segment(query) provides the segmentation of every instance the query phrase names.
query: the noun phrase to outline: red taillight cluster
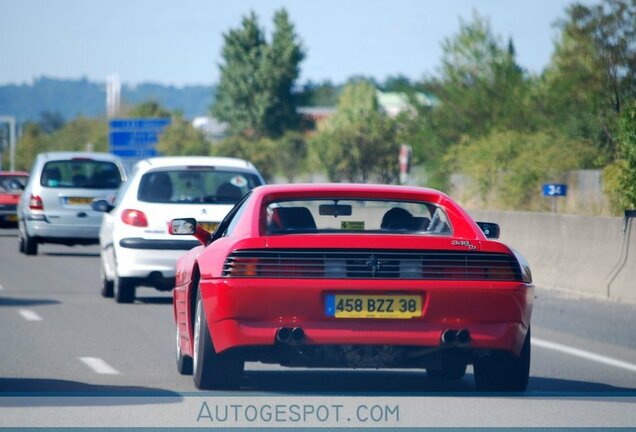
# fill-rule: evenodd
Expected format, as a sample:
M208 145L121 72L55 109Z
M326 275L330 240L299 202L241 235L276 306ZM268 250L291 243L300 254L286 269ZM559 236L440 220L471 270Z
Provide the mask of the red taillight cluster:
M234 268L230 275L237 277L244 277L257 276L257 267L259 262L258 258L243 258L235 261Z
M294 260L280 261L276 259L266 258L257 258L239 257L233 259L232 263L226 266L226 276L239 277L273 277L306 278L310 277L319 278L323 278L325 274L324 269L324 265L322 262L316 263L315 261L303 260Z
M140 227L147 227L148 223L146 215L142 211L138 210L131 209L127 209L122 212L121 217L122 221L126 224L133 226Z
M41 197L40 197L36 195L31 195L29 201L29 209L32 210L43 210L43 203Z

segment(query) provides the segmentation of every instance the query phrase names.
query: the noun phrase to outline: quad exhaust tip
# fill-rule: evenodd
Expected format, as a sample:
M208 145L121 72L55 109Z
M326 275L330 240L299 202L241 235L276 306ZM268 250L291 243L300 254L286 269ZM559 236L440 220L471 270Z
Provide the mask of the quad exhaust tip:
M305 339L305 333L303 329L299 327L289 328L291 327L280 327L276 332L276 340L281 343L285 344L294 345L298 345L303 343Z
M470 343L470 334L468 329L453 330L449 329L442 332L440 339L443 345L464 345Z

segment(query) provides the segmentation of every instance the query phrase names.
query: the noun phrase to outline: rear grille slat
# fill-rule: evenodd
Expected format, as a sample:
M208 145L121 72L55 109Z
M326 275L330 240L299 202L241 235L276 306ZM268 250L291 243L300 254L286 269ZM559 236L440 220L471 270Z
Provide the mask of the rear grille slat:
M285 249L283 250L241 250L233 252L225 261L223 269L223 276L228 277L341 279L401 279L522 281L521 270L514 256L501 253L475 252L433 251L359 250L352 251L336 250L311 250Z

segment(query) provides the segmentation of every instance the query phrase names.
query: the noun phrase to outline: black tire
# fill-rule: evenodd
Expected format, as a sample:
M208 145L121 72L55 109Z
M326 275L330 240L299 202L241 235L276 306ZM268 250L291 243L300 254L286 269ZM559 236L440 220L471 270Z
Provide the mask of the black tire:
M494 352L488 357L476 360L474 366L474 372L475 382L478 390L490 392L494 391L503 392L524 392L528 386L531 354L531 337L529 328L520 356L517 357L507 352Z
M38 244L35 238L34 237L30 237L29 235L25 233L25 237L23 239L24 243L23 248L24 246L24 253L27 255L31 255L31 256L39 254L38 253Z
M25 243L23 238L19 233L18 240L19 252L21 253L25 253Z
M202 300L199 291L197 295L195 320L194 341L193 378L195 386L199 389L232 389L239 388L242 380L244 365L244 360L231 351L219 354L215 352L203 306Z
M192 375L193 371L193 361L192 357L183 354L181 350L180 339L180 334L179 329L177 323L176 336L176 357L177 371L182 375Z
M113 292L116 303L132 303L135 298L135 286L133 278L128 278L116 276L113 285Z
M114 282L108 280L103 269L103 266L100 265L100 288L101 286L100 292L101 296L107 298L112 298L114 295Z
M427 369L427 374L431 379L436 380L443 380L452 381L461 380L465 376L467 365L463 363L447 361L442 364L442 369Z

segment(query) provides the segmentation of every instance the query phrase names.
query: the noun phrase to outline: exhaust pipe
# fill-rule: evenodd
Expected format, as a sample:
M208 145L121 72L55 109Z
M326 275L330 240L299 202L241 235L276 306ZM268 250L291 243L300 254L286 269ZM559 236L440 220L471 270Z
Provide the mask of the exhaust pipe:
M466 344L470 342L470 334L468 330L466 329L462 329L457 332L456 336L458 343L462 344Z
M303 342L305 338L305 334L303 329L299 327L296 327L292 329L291 334L291 341L294 343L299 344Z
M281 343L288 343L292 334L292 329L288 327L280 327L276 332L276 340Z
M465 345L470 343L470 333L468 329L452 330L449 329L442 332L440 339L443 345Z
M457 332L453 330L447 330L443 331L440 338L442 343L448 345L453 344L456 342L457 338Z

